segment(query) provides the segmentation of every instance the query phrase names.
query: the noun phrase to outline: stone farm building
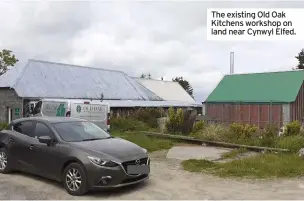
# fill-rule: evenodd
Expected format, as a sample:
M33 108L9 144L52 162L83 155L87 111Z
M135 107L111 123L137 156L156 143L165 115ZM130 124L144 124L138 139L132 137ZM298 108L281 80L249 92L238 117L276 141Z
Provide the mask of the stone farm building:
M0 77L0 122L8 122L13 119L19 118L25 115L25 109L28 105L29 101L37 101L42 98L49 98L60 99L64 98L75 99L83 99L100 100L103 95L103 101L110 104L111 109L111 113L115 113L123 111L129 111L139 107L160 107L164 108L173 107L189 108L201 110L201 104L194 101L187 101L175 99L173 100L168 100L154 93L155 89L151 90L133 78L129 77L126 73L119 71L72 65L36 60L29 60L25 66L16 66Z
M296 120L302 121L304 117L304 93L303 85L304 71L300 70L294 70L296 71L274 72L266 73L238 74L228 75L224 76L215 89L211 93L203 104L206 109L206 114L211 117L216 119L220 122L230 123L233 122L240 122L254 124L264 129L268 124L274 124L278 127L281 127L285 124L291 121Z

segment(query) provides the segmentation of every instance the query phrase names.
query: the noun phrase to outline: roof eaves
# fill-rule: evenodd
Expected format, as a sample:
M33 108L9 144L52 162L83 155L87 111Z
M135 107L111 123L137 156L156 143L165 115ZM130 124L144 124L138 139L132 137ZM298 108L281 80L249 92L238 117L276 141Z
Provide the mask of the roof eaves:
M222 100L224 101L206 101L203 103L208 104L288 104L293 102L295 101L279 101L281 100L275 101L236 101L226 100L228 101Z

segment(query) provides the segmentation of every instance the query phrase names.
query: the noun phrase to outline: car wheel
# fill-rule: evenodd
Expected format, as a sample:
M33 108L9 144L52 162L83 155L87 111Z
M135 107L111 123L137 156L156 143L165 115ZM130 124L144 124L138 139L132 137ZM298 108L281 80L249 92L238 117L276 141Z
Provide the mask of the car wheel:
M8 153L6 149L7 148L2 147L1 149L0 147L0 173L1 173L5 174L10 172L10 169L8 165Z
M82 195L87 192L87 184L86 180L87 180L85 172L82 166L78 163L70 163L65 169L63 175L63 183L65 188L68 193L75 196L79 196Z

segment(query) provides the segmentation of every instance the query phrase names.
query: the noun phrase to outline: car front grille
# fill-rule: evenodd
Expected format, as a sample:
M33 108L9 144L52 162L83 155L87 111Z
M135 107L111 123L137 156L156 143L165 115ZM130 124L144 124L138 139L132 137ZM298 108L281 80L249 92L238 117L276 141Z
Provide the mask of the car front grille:
M127 166L132 165L146 165L148 160L148 158L140 158L142 159L138 159L140 160L139 164L136 163L136 160L128 161L122 163L122 165L126 172L127 172Z

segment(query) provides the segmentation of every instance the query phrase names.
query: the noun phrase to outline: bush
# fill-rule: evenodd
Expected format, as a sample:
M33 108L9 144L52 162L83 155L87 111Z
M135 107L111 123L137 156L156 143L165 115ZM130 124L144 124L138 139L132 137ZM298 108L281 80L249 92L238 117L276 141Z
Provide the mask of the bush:
M278 130L275 126L276 125L267 125L265 129L260 133L259 140L256 140L256 146L274 147L275 147L276 140L278 135L277 136Z
M5 129L8 125L8 123L6 123L2 122L1 124L0 122L0 130L1 130Z
M276 146L277 148L288 149L292 152L297 153L300 149L304 147L304 136L298 135L296 136L286 136L278 137L276 140Z
M111 119L111 129L115 130L124 131L140 131L149 130L149 126L145 123L132 118L116 117Z
M214 141L221 141L225 142L229 140L230 133L229 132L229 131L224 125L220 124L207 124L204 129L200 130L197 132L192 134L193 137L196 137L203 140Z
M267 125L263 132L261 132L261 136L269 138L274 138L278 136L278 133L279 129L274 125Z
M286 125L286 129L284 135L288 136L292 136L297 135L299 134L301 129L301 125L299 121L292 121L292 122Z
M175 133L180 132L181 132L181 126L184 122L184 113L182 109L178 109L176 113L174 109L174 108L170 107L168 111L169 119L166 123L166 128L169 133L177 134Z
M132 115L133 118L139 121L145 122L148 126L152 128L156 128L158 127L157 118L160 118L162 113L162 109L148 108L141 108L134 112Z
M229 128L231 132L235 133L236 138L238 138L247 139L252 137L252 134L257 133L259 128L257 126L248 124L235 123L231 123L233 124L230 124Z
M194 123L192 132L194 133L198 133L196 132L203 130L205 128L206 124L205 122L201 120L201 121L196 122Z

